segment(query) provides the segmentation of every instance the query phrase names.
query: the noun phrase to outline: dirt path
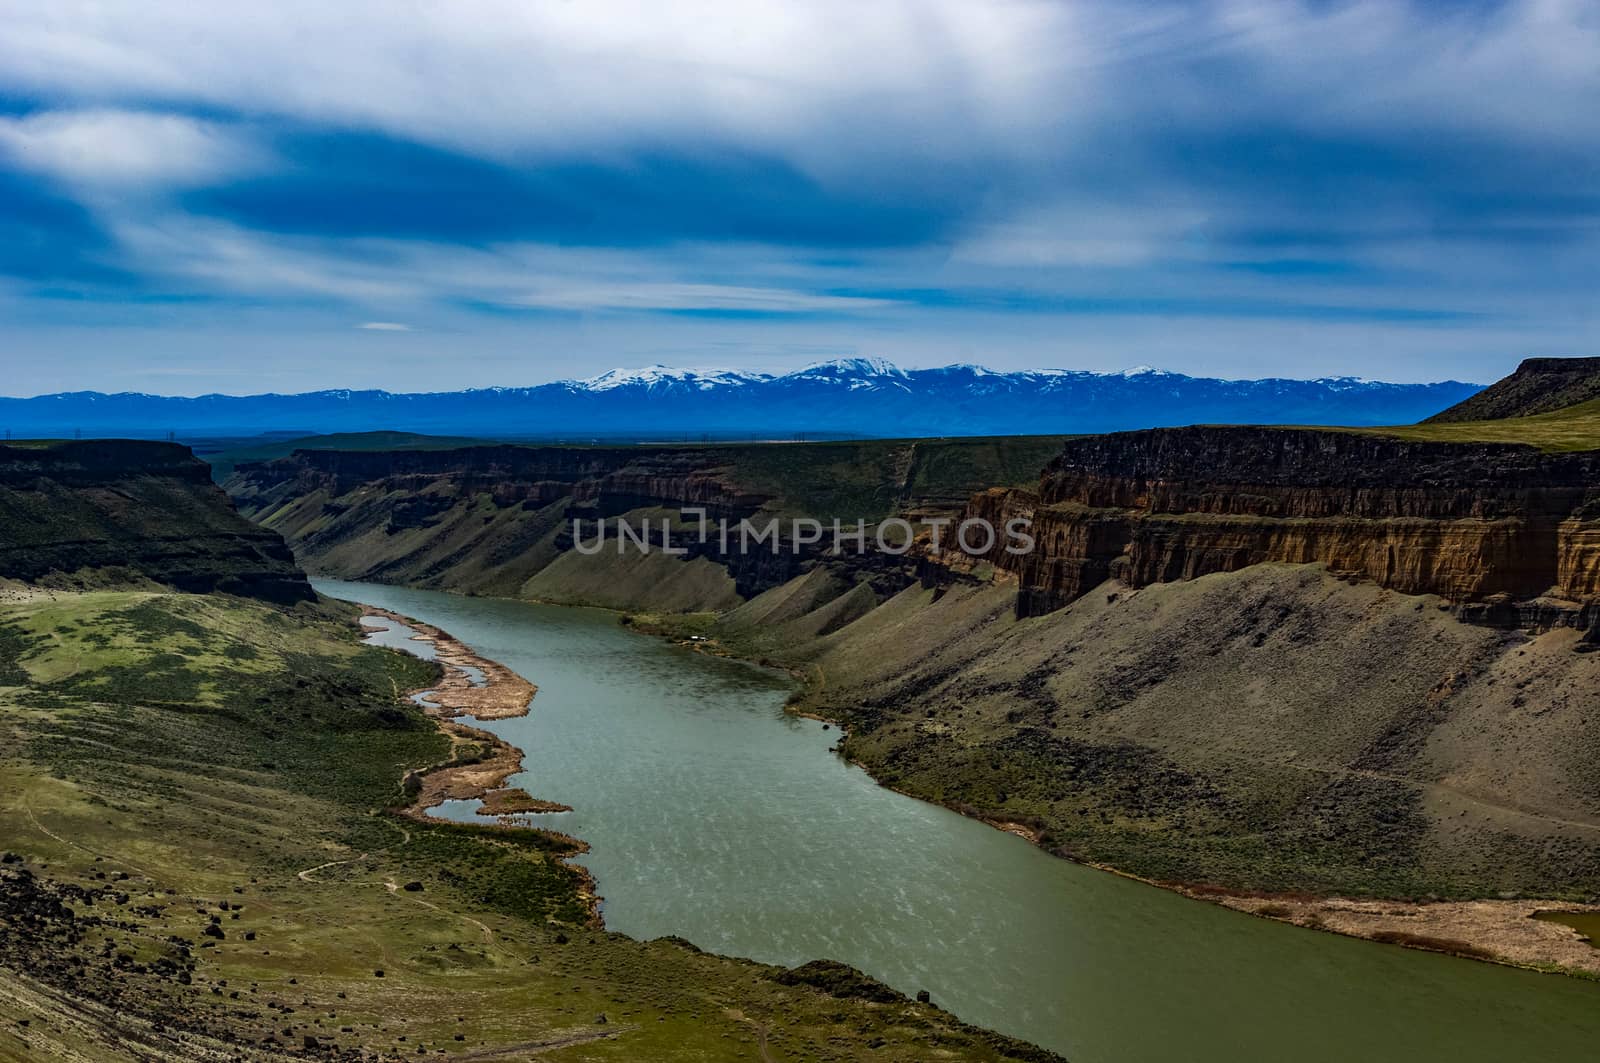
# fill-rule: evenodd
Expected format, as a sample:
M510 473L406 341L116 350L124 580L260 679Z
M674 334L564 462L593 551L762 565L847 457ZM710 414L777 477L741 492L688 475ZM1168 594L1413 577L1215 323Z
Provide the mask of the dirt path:
M24 799L22 807L32 826L42 833L60 843L88 854L129 868L153 882L162 882L161 878L139 866L110 854L101 853L69 840L44 827L36 817L29 803Z
M301 881L313 884L317 881L311 877L317 872L329 868L358 862L368 858L369 853L363 853L355 857L341 860L331 861L297 872L297 876Z
M1510 806L1490 801L1443 782L1423 780L1399 774L1359 768L1334 768L1288 762L1280 765L1289 770L1335 777L1355 776L1398 783L1446 795L1497 813L1585 831L1600 832L1600 823L1568 819Z
M533 1041L470 1052L454 1057L459 1061L472 1061L506 1059L522 1055L541 1053L597 1041L617 1038L632 1028L621 1028L613 1030L584 1032L541 1041Z
M317 872L333 867L359 862L370 857L381 855L408 844L412 839L411 831L406 827L387 818L382 821L400 832L401 840L379 849L361 853L356 856L344 859L329 861L295 873L301 881L314 884L318 881L312 877Z
M483 935L485 944L494 945L496 936L494 929L478 919L436 905L408 893L405 898L412 902L437 913L452 916L471 924L479 929ZM383 886L393 895L400 896L401 888L391 879L383 881Z

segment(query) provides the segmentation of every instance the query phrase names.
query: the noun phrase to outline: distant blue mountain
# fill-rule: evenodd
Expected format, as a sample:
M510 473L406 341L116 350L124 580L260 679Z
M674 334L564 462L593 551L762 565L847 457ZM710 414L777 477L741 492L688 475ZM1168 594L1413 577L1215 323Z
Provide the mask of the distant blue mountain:
M326 433L385 429L507 438L730 437L786 438L797 433L884 437L958 435L1086 433L1199 423L1256 423L1370 425L1413 423L1482 390L1471 383L1392 384L1354 378L1222 380L1141 368L1115 373L1057 370L998 372L969 364L908 371L877 360L851 359L823 363L784 375L670 369L616 370L585 381L565 381L536 386L417 394L340 390L281 395L171 397L132 393L72 392L28 398L0 398L0 424L16 438L72 435L158 437L174 431L180 438L277 432Z

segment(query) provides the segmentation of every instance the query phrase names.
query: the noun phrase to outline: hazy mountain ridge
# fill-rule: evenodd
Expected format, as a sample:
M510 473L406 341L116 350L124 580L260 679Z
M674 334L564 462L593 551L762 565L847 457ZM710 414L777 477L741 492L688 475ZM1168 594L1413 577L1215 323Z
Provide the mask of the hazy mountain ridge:
M1479 385L1454 381L1420 384L1395 384L1354 378L1227 380L1189 376L1145 367L1114 373L1055 369L1001 372L970 364L907 370L877 359L842 359L779 375L723 370L686 370L655 366L533 386L422 393L337 389L299 394L160 396L136 393L71 392L27 398L0 398L0 424L17 436L124 435L283 431L330 432L390 429L520 437L601 437L635 433L783 436L805 431L879 437L1100 432L1198 423L1401 424L1419 420L1479 392Z

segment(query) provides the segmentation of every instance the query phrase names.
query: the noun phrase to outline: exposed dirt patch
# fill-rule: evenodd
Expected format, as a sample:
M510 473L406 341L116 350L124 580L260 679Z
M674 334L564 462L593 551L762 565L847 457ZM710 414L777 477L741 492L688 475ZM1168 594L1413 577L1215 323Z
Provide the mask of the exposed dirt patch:
M450 758L431 768L408 774L404 788L414 796L411 804L393 811L400 815L426 822L429 810L449 800L484 800L480 814L497 817L521 813L571 811L571 807L535 798L519 788L505 787L506 780L523 770L523 752L492 733L463 723L458 717L470 715L478 719L503 719L526 715L538 687L499 663L481 656L439 628L389 610L363 605L364 616L378 616L412 629L416 640L432 643L445 675L438 684L408 692L453 742ZM583 880L579 896L589 908L591 926L603 926L593 877L581 866L568 864ZM576 855L589 851L588 843L559 831L543 831L568 842ZM502 821L497 825L509 829L525 829ZM474 682L474 672L482 676L482 683Z
M538 689L535 685L498 662L479 656L458 640L436 627L382 608L363 606L366 615L382 617L413 629L416 633L412 638L433 644L438 662L446 667L446 675L441 682L428 690L429 697L424 704L431 714L443 717L471 716L479 720L496 720L525 716ZM475 683L470 669L483 675L483 683Z
M1531 900L1497 900L1421 903L1333 898L1239 897L1183 890L1190 895L1212 900L1234 909L1310 927L1410 947L1530 967L1555 967L1600 976L1600 950L1590 944L1573 928L1533 917L1541 911L1585 912L1600 911L1600 906Z

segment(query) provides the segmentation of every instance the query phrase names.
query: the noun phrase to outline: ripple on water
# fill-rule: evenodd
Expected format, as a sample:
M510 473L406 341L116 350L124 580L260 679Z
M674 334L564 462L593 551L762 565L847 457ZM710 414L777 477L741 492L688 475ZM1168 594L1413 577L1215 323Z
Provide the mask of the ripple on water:
M642 938L676 933L713 950L787 965L825 956L853 964L908 993L923 989L957 1016L1047 1045L1077 1062L1293 1060L1307 1063L1590 1059L1600 1038L1600 985L1347 939L1257 919L1052 858L1018 838L887 790L827 751L838 734L782 712L788 686L770 674L623 631L610 613L318 580L319 591L423 618L540 685L529 717L481 724L525 751L526 772L508 781L536 796L573 805L558 827L593 846L581 860L595 876L609 927ZM453 819L475 814L475 807L440 809Z

